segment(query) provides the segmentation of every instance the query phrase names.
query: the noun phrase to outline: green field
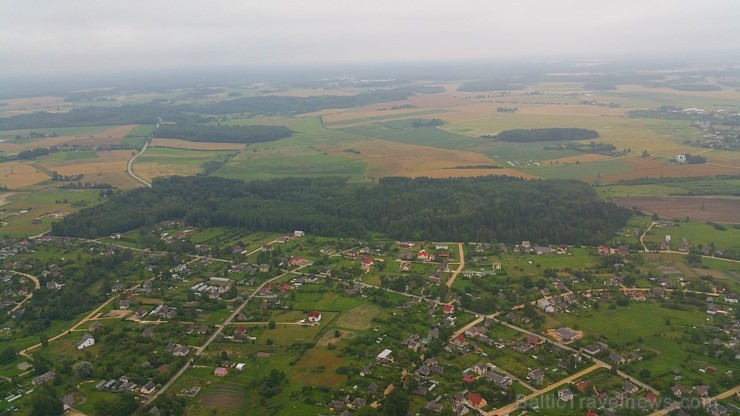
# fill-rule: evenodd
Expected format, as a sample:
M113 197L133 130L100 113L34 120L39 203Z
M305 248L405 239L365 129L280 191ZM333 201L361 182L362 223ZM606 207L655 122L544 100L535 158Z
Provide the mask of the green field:
M141 148L144 144L151 133L154 129L155 126L151 125L139 125L129 132L121 141L121 145L129 145L135 148Z
M345 132L354 135L372 138L378 138L399 143L419 145L440 148L456 150L466 149L480 143L481 139L473 138L448 132L437 127L399 128L390 127L385 124L377 124L339 129L339 131Z
M598 311L581 313L577 315L567 314L557 315L554 319L563 325L583 330L588 341L603 338L611 347L624 348L633 343L632 349L639 348L645 351L658 351L657 356L629 365L629 373L636 376L642 369L648 369L655 377L669 373L676 368L685 368L685 363L692 355L684 349L681 339L685 331L689 331L704 320L705 314L698 310L683 311L665 308L651 302L643 303L632 302L628 307L620 307L614 310L602 308ZM708 375L693 370L690 375L709 384ZM719 360L712 360L703 355L702 359L722 369L725 365Z
M555 146L560 142L538 143L513 143L497 142L485 139L481 141L478 145L468 150L474 150L498 161L503 167L512 167L506 161L541 162L545 160L556 159L584 154L583 153L565 149L563 150L545 150L543 146Z
M11 140L18 144L31 143L35 141L45 139L42 137L31 139L22 139L16 142L14 138L18 135L26 135L32 131L37 133L46 134L55 133L60 136L75 136L90 135L100 131L115 127L113 126L92 126L90 127L75 127L53 128L42 128L10 130L0 130L0 138L4 140Z
M545 164L535 167L519 167L520 170L543 178L552 179L592 179L599 176L603 176L629 172L630 168L629 164L619 159L608 159L581 163L559 164Z
M430 110L424 110L410 111L399 114L386 115L382 116L365 117L338 121L334 122L325 122L324 125L329 128L335 128L343 125L352 124L372 122L380 122L394 120L399 120L411 119L419 116L431 114L438 114L447 112L450 110L435 109ZM401 124L408 125L409 121L401 122ZM391 123L383 123L387 125Z
M736 229L729 225L725 226L719 226L725 230L719 230L712 225L701 222L690 221L688 222L678 222L675 227L658 228L654 226L647 234L644 240L647 242L659 243L665 240L665 235L671 235L671 249L678 250L682 238L686 238L692 247L704 246L714 244L716 248L731 248L740 252L740 230Z
M364 173L366 164L358 160L337 156L328 155L317 151L307 150L306 154L282 157L262 157L249 152L243 152L216 171L215 175L230 178L249 180L260 179L270 179L290 176L297 177L336 176L350 177L352 181L360 182L365 181Z
M93 151L66 151L54 153L48 156L45 160L50 161L67 161L74 160L91 159L98 158L98 154Z

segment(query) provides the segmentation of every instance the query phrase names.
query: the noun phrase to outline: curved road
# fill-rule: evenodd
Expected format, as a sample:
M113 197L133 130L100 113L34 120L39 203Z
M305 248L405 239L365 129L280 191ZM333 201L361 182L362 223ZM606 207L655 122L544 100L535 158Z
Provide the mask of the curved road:
M106 306L113 301L119 297L117 296L113 296L106 301L82 319L68 329L63 331L57 335L48 339L49 343L62 337L75 330L86 322L92 319L97 314ZM37 348L42 346L41 342L36 344L31 346L19 352L20 355L24 356L29 357L28 353Z
M37 277L32 275L20 272L14 271L12 272L19 275L20 275L29 279L33 281L34 283L35 289L39 289L40 287L40 283ZM33 291L31 291L26 297L26 298L19 303L12 309L8 312L9 314L14 311L21 307L23 304L33 297Z
M135 174L132 169L133 162L141 155L142 155L148 146L150 139L151 141L151 135L145 142L141 150L130 159L127 164L127 173L133 178L151 189L151 183L146 181L140 177Z

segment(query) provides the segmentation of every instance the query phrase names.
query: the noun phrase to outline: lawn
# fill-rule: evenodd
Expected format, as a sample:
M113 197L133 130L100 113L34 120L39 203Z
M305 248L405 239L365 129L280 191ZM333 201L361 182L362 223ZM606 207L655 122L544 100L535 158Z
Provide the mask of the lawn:
M730 225L718 226L725 229L717 229L714 225L710 225L702 222L690 221L682 221L677 223L675 227L671 227L661 228L653 227L644 239L647 242L659 243L665 240L666 235L671 235L671 246L672 250L678 250L682 238L686 238L692 247L704 246L714 244L716 248L732 248L737 251L740 251L740 230L734 228Z
M349 310L342 314L336 322L336 325L341 328L356 330L363 330L369 328L373 318L381 312L381 308L377 305L367 303L369 304L363 304Z

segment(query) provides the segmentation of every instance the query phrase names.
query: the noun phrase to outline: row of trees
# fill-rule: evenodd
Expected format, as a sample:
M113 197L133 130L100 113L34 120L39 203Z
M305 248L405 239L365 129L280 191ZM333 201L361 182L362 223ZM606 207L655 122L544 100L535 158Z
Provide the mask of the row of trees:
M499 141L514 142L531 142L554 141L583 140L599 138L599 133L594 130L578 128L539 128L537 129L522 129L506 130L494 135L483 135L482 138L490 139Z

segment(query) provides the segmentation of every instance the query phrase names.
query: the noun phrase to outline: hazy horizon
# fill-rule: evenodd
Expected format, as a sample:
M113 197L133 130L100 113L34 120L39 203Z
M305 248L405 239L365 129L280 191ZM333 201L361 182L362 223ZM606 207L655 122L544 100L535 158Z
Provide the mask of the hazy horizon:
M740 2L724 0L701 4L689 0L600 2L581 0L546 2L531 0L501 4L477 0L459 1L351 2L334 0L312 1L245 2L222 0L206 2L189 0L148 2L137 0L122 3L76 0L63 2L11 1L5 3L0 18L0 64L6 77L64 74L112 73L130 71L162 71L177 68L190 69L291 66L420 64L426 62L486 62L498 60L519 61L529 59L559 60L688 56L695 54L737 59L740 49L737 40L740 35Z

